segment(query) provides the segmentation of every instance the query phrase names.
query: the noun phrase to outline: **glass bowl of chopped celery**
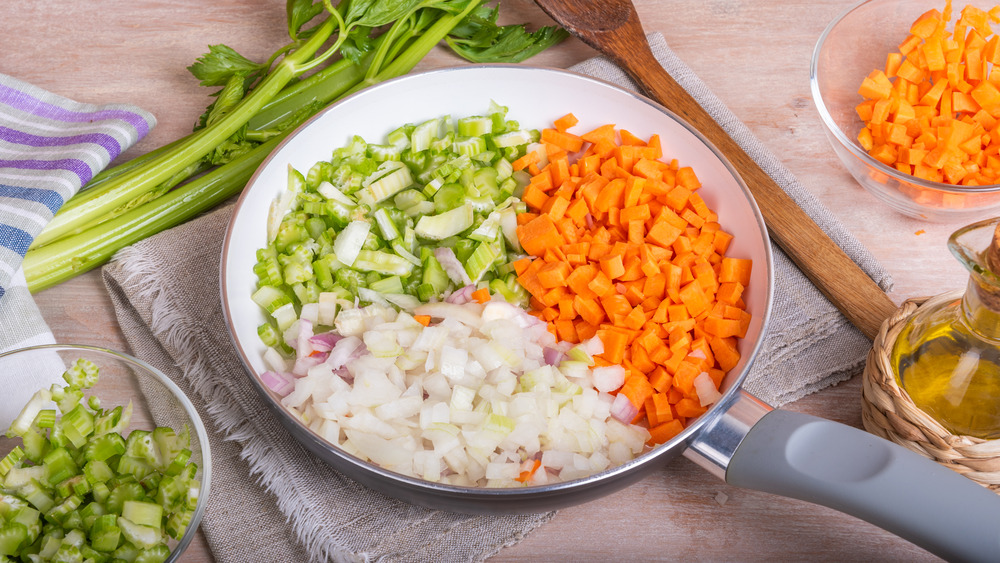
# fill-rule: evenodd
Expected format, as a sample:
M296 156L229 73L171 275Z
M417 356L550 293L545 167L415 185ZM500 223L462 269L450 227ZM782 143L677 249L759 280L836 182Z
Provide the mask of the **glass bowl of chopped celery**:
M999 39L988 30L989 13L957 3L949 15L943 0L871 1L854 6L837 17L820 36L812 57L810 72L811 91L826 134L840 160L859 184L881 202L903 215L934 222L965 222L1000 213L1000 136L996 135L997 120L995 108L1000 92L991 83L993 63L989 61ZM955 40L955 24L962 20L958 34L962 40ZM974 48L960 51L956 48L967 43ZM969 52L979 65L969 65ZM963 70L975 66L977 72Z
M209 491L211 458L206 430L193 405L177 385L156 368L129 355L97 347L69 345L39 345L0 354L0 377L7 395L0 408L0 517L0 554L10 561L79 560L176 561L193 539L206 507Z

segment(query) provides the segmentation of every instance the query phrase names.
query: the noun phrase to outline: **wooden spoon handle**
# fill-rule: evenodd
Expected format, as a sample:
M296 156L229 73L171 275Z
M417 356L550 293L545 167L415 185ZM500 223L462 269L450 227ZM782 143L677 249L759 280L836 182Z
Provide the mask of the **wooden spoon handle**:
M874 338L883 323L897 308L885 293L797 204L722 128L693 97L668 74L654 57L647 42L643 40L641 45L628 45L629 57L618 57L615 62L624 68L651 97L689 122L725 155L741 175L759 205L771 237L808 278L845 316L869 338Z

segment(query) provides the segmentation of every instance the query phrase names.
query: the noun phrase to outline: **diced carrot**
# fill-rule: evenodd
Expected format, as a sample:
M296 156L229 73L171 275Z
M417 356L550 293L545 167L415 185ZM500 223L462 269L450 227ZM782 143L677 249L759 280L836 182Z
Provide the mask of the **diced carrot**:
M554 261L546 263L543 267L539 269L536 275L540 284L547 289L566 285L568 276L571 270L570 266L566 262L560 261Z
M543 129L541 135L542 141L550 143L559 147L571 153L581 150L584 140L578 136L566 132L562 132L555 129Z
M625 351L627 344L627 335L618 331L603 331L603 335L599 330L600 339L604 345L604 351L599 355L608 361L614 364L619 364L625 357Z
M584 140L590 143L595 144L603 141L603 142L615 143L616 132L614 124L606 124L580 136Z
M663 423L668 422L674 419L673 410L665 392L655 392L648 397L644 404L650 427L653 427Z
M1000 150L1000 134L996 134L996 116L1000 115L1000 72L991 67L1000 61L1000 39L990 27L1000 10L989 12L970 6L965 7L948 31L952 18L949 0L944 11L929 10L916 19L896 52L887 55L884 69L873 69L861 82L857 93L867 100L854 107L864 126L856 137L860 145L874 158L895 169L925 180L968 186L997 183L997 173L985 173L982 153L995 154ZM901 191L904 195L924 204L942 206L966 206L974 196L958 193L941 196L940 192L909 184ZM973 122L984 127L975 135L968 134Z
M602 271L609 279L613 280L621 276L625 273L625 268L622 261L622 257L619 253L600 259L600 267Z
M588 340L597 335L598 325L590 323L582 319L578 319L575 323L577 337L582 341Z
M676 419L671 420L649 428L650 437L647 443L651 445L665 443L683 431L684 427L680 420Z
M712 337L709 341L713 353L721 369L727 371L733 368L739 361L740 355L733 342L730 338L716 337Z
M527 185L521 198L531 209L536 210L542 210L542 209L550 197L535 185Z
M687 395L692 395L694 388L694 380L702 371L700 367L691 362L684 360L679 365L673 375L674 379L674 385Z
M673 384L673 377L667 369L662 365L658 365L648 376L650 383L657 392L666 392Z
M413 315L413 319L425 327L430 325L431 317L428 315Z
M491 297L490 294L489 289L484 287L476 290L472 292L471 297L474 300L479 303L485 303L489 301Z
M537 256L543 254L546 248L557 246L563 241L561 234L558 232L552 219L547 214L542 214L537 217L528 223L517 227L517 231L518 237L523 249L530 254Z
M606 295L613 289L612 281L603 270L596 273L593 279L588 283L588 287L592 292L599 297Z
M692 281L681 288L679 293L681 302L683 302L689 313L693 317L697 316L708 309L710 304L709 299L701 285L696 281Z
M598 325L605 320L605 311L597 301L582 298L578 295L574 297L574 309L584 320L592 325Z
M643 407L646 400L656 392L644 375L631 375L626 377L625 383L617 392L625 395L636 408Z
M697 399L694 399L687 397L682 398L676 403L675 408L678 416L689 418L694 418L708 411L707 407L702 407Z
M511 164L514 170L522 170L528 167L529 165L538 163L540 159L539 154L535 151L530 151L523 156L513 161Z
M572 113L568 113L554 121L554 126L558 131L563 132L577 124L578 120Z
M719 281L724 283L729 282L738 282L745 286L750 283L750 278L752 263L751 259L743 259L727 257L723 258L721 268L719 274Z
M532 314L546 322L548 330L560 341L577 342L597 336L605 347L594 359L596 366L619 365L627 370L626 382L620 390L639 411L635 422L645 421L656 443L668 440L705 409L697 401L692 381L706 371L717 384L739 360L737 341L748 331L751 318L741 297L750 278L751 260L727 256L733 237L720 226L719 217L699 194L701 184L693 169L663 158L659 136L646 140L608 124L578 136L570 132L577 120L569 113L541 133L548 164L540 169L537 157L527 157L518 165L533 174L521 197L531 211L517 216L517 235L525 252L532 256L513 263L518 280L530 295ZM881 119L877 138L894 140L908 159L926 157L934 148L926 144L913 148L921 130L911 123L918 119L918 107L900 97L917 100L928 92L894 86L886 76L873 73L869 93L882 92L888 81L888 98L869 104L867 114ZM934 123L924 115L927 126L948 130L950 151L972 150L971 124ZM985 86L973 95L973 86L963 90L957 87L941 93L953 99L953 91L968 95L960 103L985 105L993 93ZM998 120L986 109L973 123L980 135L990 136ZM995 162L996 176L1000 176L1000 152L989 153ZM965 172L981 176L988 167L985 154L979 170Z

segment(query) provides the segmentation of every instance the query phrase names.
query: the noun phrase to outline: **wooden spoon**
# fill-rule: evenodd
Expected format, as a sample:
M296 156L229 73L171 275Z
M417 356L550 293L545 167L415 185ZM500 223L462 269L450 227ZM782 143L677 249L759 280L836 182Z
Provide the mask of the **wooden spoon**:
M745 181L760 208L771 237L817 288L857 327L869 338L874 338L883 322L898 308L878 286L797 204L722 128L691 95L670 76L653 56L634 7L629 0L535 0L541 9L572 34L608 57L627 72L649 96L690 123L725 155Z

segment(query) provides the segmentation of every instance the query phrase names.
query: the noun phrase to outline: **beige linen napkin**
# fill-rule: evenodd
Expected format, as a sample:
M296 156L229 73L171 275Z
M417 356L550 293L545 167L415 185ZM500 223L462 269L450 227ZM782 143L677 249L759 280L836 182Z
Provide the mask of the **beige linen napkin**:
M213 479L210 503L202 527L218 561L378 560L383 561L479 561L514 543L555 514L498 517L468 516L428 510L399 502L353 483L304 449L286 433L248 383L245 372L230 345L221 310L219 294L219 265L222 240L232 209L231 204L194 221L141 242L121 252L103 273L124 333L136 355L164 369L188 393L206 421L212 437ZM776 299L771 329L745 388L776 406L847 378L859 371L870 345L780 252L776 250ZM661 35L649 36L658 59L669 71L885 290L892 284L888 275L842 225L798 184L791 174L667 47ZM578 65L573 69L635 90L635 86L619 69L600 57Z

